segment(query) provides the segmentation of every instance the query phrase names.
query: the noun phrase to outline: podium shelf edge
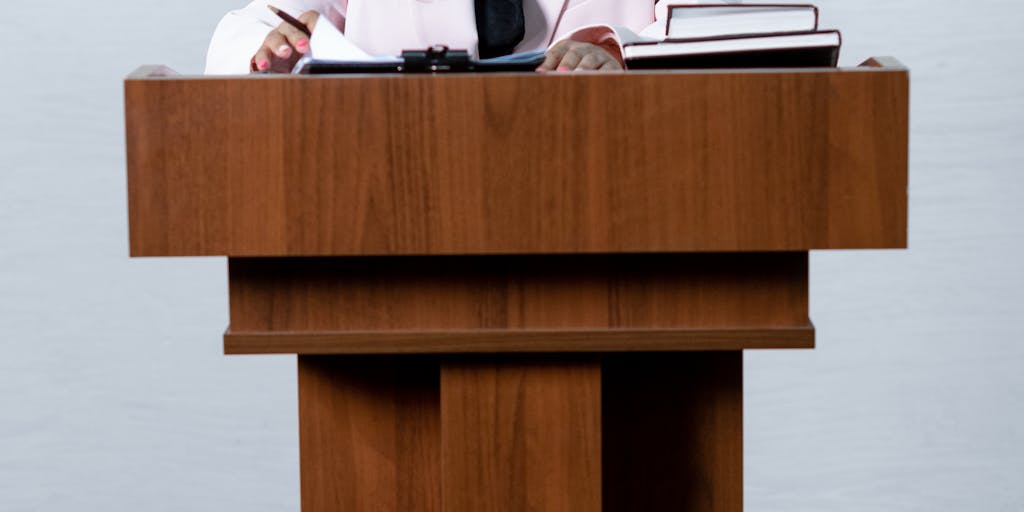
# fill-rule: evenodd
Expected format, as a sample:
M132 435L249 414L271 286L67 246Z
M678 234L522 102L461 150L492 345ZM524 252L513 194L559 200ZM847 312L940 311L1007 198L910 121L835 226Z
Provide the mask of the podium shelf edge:
M752 349L815 349L815 327L809 323L805 326L787 327L741 328L610 329L569 329L417 331L320 331L298 332L236 332L229 329L224 335L224 352L229 355L262 354L287 354L320 355L522 353L670 352L691 351L732 351Z

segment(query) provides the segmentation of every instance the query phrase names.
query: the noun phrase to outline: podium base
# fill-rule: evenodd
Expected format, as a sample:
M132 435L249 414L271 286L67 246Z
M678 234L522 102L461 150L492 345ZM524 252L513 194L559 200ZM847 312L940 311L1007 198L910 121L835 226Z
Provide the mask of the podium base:
M299 356L299 381L302 506L304 511L613 511L659 510L742 511L742 351L669 353L436 356Z

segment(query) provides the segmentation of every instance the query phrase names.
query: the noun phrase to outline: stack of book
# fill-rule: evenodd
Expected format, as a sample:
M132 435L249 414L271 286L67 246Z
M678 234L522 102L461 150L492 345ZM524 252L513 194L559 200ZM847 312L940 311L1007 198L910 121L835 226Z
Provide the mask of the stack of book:
M628 69L733 68L798 67L833 67L837 64L841 42L839 30L818 30L818 8L812 5L733 4L729 5L677 5L669 7L665 39L638 39L624 42L623 49Z

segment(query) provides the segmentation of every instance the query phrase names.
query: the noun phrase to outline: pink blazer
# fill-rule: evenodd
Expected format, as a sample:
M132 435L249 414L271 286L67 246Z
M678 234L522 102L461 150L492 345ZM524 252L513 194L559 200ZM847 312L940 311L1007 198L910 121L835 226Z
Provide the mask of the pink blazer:
M370 54L396 56L404 49L423 48L435 44L446 44L453 48L466 48L475 53L478 44L473 0L256 0L244 8L227 14L218 25L208 52L206 72L210 74L245 74L249 72L250 60L270 30L281 22L265 7L269 2L296 15L309 10L316 10L345 33L352 42ZM561 39L572 39L601 44L616 36L612 26L626 27L636 32L651 31L656 21L655 0L529 0L525 2L526 36L516 51L545 49Z

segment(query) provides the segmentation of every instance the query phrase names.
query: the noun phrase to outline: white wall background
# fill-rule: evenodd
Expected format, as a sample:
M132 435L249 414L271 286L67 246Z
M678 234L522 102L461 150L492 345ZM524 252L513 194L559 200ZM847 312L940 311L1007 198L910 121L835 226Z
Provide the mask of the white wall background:
M128 260L121 78L140 63L164 63L184 72L201 71L207 40L219 16L243 0L76 2L7 2L0 44L4 61L0 86L0 510L211 510L298 510L298 480L295 367L293 357L222 357L220 335L226 325L226 265L224 259ZM896 55L913 70L910 251L815 254L812 258L812 315L820 330L816 351L747 353L746 362L746 482L748 510L822 511L907 510L1024 511L1024 87L1024 6L1017 0L822 0L823 24L845 31L844 64L854 64L871 55Z

